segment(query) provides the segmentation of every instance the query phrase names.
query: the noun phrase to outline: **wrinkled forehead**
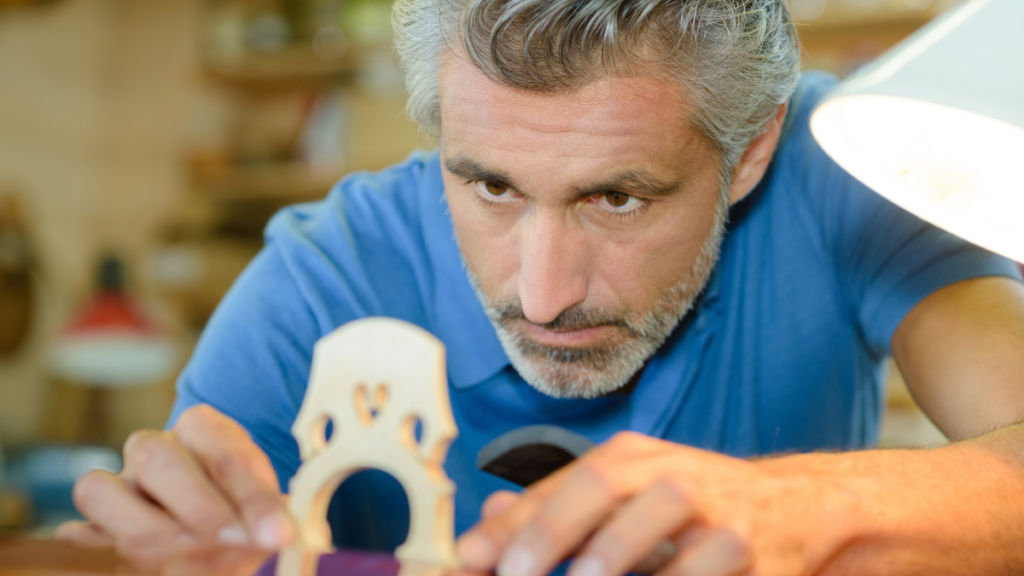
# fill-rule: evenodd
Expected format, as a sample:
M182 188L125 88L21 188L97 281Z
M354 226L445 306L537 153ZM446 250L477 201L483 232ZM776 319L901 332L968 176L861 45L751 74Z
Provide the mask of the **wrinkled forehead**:
M512 176L517 183L532 189L580 187L612 179L622 174L645 173L662 182L694 182L717 176L718 160L696 129L679 112L687 106L683 95L670 84L649 76L600 78L571 92L547 93L517 89L494 81L469 62L448 62L441 69L441 152L445 159L455 159Z
M551 136L574 134L582 136L640 136L664 142L686 140L696 133L687 120L690 107L683 90L673 83L656 76L601 76L573 90L543 91L519 89L493 80L466 58L453 55L443 60L439 72L439 94L442 124L442 140L466 136L466 131L495 130L508 137L519 135Z

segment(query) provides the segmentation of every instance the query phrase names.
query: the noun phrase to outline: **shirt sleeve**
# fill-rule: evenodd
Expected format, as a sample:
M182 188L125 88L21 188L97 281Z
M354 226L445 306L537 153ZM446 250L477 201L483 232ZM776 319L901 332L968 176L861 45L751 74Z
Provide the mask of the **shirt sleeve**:
M172 425L186 408L203 403L208 404L236 420L246 428L271 459L284 491L286 480L292 476L300 463L297 445L289 431L304 396L313 347L320 334L315 318L301 294L275 244L269 244L254 259L226 295L207 325L191 359L177 381L177 397L168 426Z
M172 425L186 408L202 403L208 404L240 422L270 457L283 488L301 463L291 428L306 392L314 345L319 338L351 320L371 316L390 316L423 325L423 305L419 294L415 262L424 260L409 246L417 246L415 201L425 156L414 153L410 160L378 173L359 173L343 178L322 201L291 206L274 215L265 231L266 245L234 283L207 324L192 357L177 381L177 397L168 426Z
M787 148L780 159L782 169L789 170L798 184L794 193L802 195L801 202L810 212L807 216L814 221L826 254L831 259L846 300L871 349L880 356L889 354L892 336L905 315L924 298L940 288L968 279L989 276L1001 276L1020 280L1020 273L1014 263L929 224L890 202L861 183L840 167L820 148L810 131L810 113L835 81L825 74L812 74L805 77L791 104L792 113L787 130Z

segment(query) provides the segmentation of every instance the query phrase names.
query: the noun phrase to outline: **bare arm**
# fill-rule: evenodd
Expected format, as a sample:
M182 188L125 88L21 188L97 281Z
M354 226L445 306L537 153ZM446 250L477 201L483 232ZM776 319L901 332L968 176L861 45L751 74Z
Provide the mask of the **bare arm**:
M1003 426L1024 420L1024 285L1006 278L982 278L952 285L930 295L909 313L897 329L892 342L893 355L915 399L938 427L952 440L971 438Z
M871 517L836 567L851 563L864 573L914 573L926 565L935 573L1007 574L1024 572L1024 438L1024 351L1024 285L1006 278L983 278L954 284L930 295L912 310L902 322L893 338L893 354L913 396L932 420L956 444L929 451L876 452L854 455L843 465L849 478L873 469L877 478L853 480L850 486L872 504Z
M485 504L482 521L460 539L460 552L468 567L483 570L498 569L499 576L541 576L565 556L576 556L568 576L618 576L644 560L667 538L678 550L658 575L740 576L749 574L784 576L823 574L830 576L999 575L1024 573L1024 424L1013 424L1024 418L1024 288L1010 280L990 278L955 284L928 297L907 316L893 339L896 358L918 400L945 433L954 439L971 438L932 450L881 450L836 454L822 453L743 461L633 434L622 434L522 495L497 494Z

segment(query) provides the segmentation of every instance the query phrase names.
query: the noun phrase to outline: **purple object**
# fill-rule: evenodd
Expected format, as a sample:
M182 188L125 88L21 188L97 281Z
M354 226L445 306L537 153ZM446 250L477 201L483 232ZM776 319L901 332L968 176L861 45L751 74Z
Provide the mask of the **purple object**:
M397 560L389 554L348 550L340 550L333 553L325 554L320 557L317 572L318 576L397 576L400 566ZM277 559L275 554L254 576L274 576Z

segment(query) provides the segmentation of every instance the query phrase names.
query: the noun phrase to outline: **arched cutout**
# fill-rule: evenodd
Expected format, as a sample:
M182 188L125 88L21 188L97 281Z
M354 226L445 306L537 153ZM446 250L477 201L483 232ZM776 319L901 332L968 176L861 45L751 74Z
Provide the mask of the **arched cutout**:
M411 452L415 454L419 453L423 436L424 425L422 418L417 414L413 413L408 415L403 419L400 434L400 439L404 447Z
M409 501L404 488L396 478L384 471L376 469L366 469L351 475L339 485L330 501L326 515L327 522L333 527L332 544L340 548L392 553L408 538L410 513Z
M333 434L334 428L332 419L329 414L324 414L317 419L313 432L311 436L314 452L317 453L325 449Z
M382 470L398 481L408 498L409 526L406 541L394 551L404 567L414 565L457 568L458 562L454 546L454 485L443 470L445 452L457 433L448 398L443 346L434 336L411 324L391 319L373 318L352 322L317 342L307 392L292 431L299 445L303 462L289 484L289 509L298 527L297 542L280 552L277 576L314 576L319 555L332 550L332 540L327 521L328 505L339 486L349 477L369 468ZM325 411L338 418L334 438L326 443ZM348 425L349 420L363 424Z

